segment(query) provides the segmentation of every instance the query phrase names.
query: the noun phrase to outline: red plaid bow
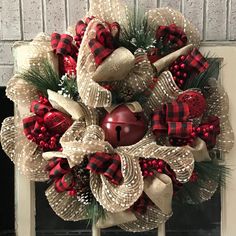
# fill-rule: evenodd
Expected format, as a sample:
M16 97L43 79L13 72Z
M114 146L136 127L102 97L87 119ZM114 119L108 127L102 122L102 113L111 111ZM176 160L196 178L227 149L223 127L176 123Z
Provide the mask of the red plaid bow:
M56 157L51 160L48 163L46 167L46 171L49 171L49 178L53 181L54 181L55 186L55 190L60 193L62 192L69 191L67 192L71 195L74 195L75 193L74 189L75 183L72 172L72 169L70 168L68 163L66 159L60 158L56 158Z
M220 120L218 117L214 116L209 116L206 122L202 123L199 127L203 132L200 133L199 136L202 139L206 142L207 146L209 149L213 148L216 144L216 139L217 137L220 133ZM207 136L206 134L207 132Z
M189 67L189 68L191 72L191 68L192 69L198 72L198 73L202 73L203 72L209 67L209 63L208 62L205 58L199 51L197 48L194 48L187 56L185 60L186 65Z
M30 111L36 115L27 117L23 119L23 123L24 133L28 139L34 142L44 151L53 151L60 150L61 146L59 140L62 135L69 127L73 123L70 117L57 110L52 107L47 98L40 96L39 100L32 101Z
M59 69L60 75L69 74L76 74L76 63L77 59L78 49L72 42L73 42L73 37L67 34L63 34L61 35L57 33L53 33L51 36L51 44L52 48L57 55L58 53L59 59Z
M85 23L83 20L79 20L76 25L75 29L76 33L76 36L74 38L76 42L77 47L79 48L81 44L84 34L88 25L91 20L95 18L96 17L91 16L93 17L88 17L85 19Z
M73 37L67 34L63 34L61 35L57 33L53 33L51 36L51 44L52 48L57 54L67 56L65 55L69 55L72 56L76 61L77 57L77 54L78 50L76 46L72 43L73 41Z
M119 185L122 181L123 179L121 171L121 162L120 157L118 154L114 154L112 155L102 152L98 152L89 156L89 162L86 168L86 169L91 171L97 174L102 174L112 183L116 185Z
M186 45L187 41L187 37L183 30L179 27L178 27L174 24L172 24L168 26L159 26L156 31L156 39L157 41L162 40L166 44L169 42L174 45L174 49L176 50Z
M49 102L47 104L43 104L38 101L39 100L35 100L31 102L30 112L34 113L39 116L43 116L48 112L52 110L53 108Z
M96 65L99 66L115 49L117 45L116 46L116 41L119 36L120 31L120 27L118 23L115 22L111 24L105 22L107 26L108 27L104 27L101 23L96 26L96 38L89 41L89 46L94 56ZM95 17L91 16L93 17L88 17L84 20L86 21L81 20L77 22L76 29L76 34L75 39L77 47L79 48L81 44L83 38L88 25L90 21L94 19Z
M172 103L168 103L163 105L161 110L154 112L154 114L152 118L152 129L155 135L159 136L159 134L162 134L167 132L169 136L174 137L178 137L182 138L190 136L192 131L192 122L187 121L189 117L190 112L189 111L189 107L187 103L185 103L173 101Z
M43 116L48 112L52 110L54 108L49 103L45 105L46 104L42 104L38 101L36 100L31 103L30 111L36 115L33 116L24 118L23 121L24 133L26 136L30 134L35 134L39 133L41 125L40 127L39 123L40 125L43 121Z
M116 48L115 41L109 28L105 28L102 24L98 24L96 27L96 38L89 41L89 45L90 49L94 56L96 65L99 66L115 49Z

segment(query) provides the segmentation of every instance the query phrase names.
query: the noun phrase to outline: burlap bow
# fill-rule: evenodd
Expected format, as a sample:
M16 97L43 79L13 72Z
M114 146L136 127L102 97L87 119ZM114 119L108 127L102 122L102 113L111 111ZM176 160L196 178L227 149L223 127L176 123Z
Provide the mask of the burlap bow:
M172 103L163 104L162 109L155 112L154 113L152 119L152 129L156 136L159 136L163 134L167 133L169 137L190 137L192 130L192 122L188 120L190 114L189 107L187 103L173 101Z

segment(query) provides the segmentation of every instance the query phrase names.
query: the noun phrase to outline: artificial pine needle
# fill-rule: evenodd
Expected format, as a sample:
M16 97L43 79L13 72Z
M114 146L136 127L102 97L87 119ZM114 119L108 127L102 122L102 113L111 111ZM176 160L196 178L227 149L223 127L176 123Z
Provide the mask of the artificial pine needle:
M106 215L104 209L99 203L99 202L96 201L96 199L93 199L90 204L86 206L86 209L89 220L88 224L92 223L91 222L91 221L96 223L97 222L99 218L105 219L106 217Z
M229 177L230 173L230 169L216 160L212 160L212 161L205 162L195 163L195 171L197 172L198 178L197 182L192 183L190 182L184 184L177 194L173 199L176 205L183 204L201 204L202 202L200 198L199 200L199 190L204 187L206 181L210 181L215 182L219 184L218 188L224 187L227 179Z
M121 32L121 36L119 42L120 46L126 47L128 49L133 53L138 49L140 48L147 49L153 45L155 41L154 35L154 31L148 24L147 17L143 17L143 15L139 14L136 19L135 21L135 19L131 17L127 27L122 27Z
M78 93L76 77L75 75L68 75L66 74L61 77L59 85L60 86L60 90L59 93L72 99L76 99L78 97Z
M56 92L59 90L60 90L59 83L60 83L60 79L59 75L55 72L52 66L48 60L43 60L45 61L42 61L40 66L30 68L30 69L26 71L21 74L21 78L35 86L36 88L46 96L47 96L47 89L49 89Z

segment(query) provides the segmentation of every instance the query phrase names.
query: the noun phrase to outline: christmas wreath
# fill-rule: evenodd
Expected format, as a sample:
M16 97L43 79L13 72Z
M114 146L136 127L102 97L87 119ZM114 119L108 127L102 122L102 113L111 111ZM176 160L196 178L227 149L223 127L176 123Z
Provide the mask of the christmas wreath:
M7 95L16 104L15 116L4 119L1 130L1 141L3 149L23 174L33 181L49 181L50 185L46 192L46 196L51 207L62 219L72 221L87 219L94 219L98 228L105 228L117 225L125 230L134 232L150 230L167 221L172 214L172 202L183 204L198 204L211 198L219 186L224 183L228 170L220 161L219 152L227 152L232 148L234 136L229 122L227 94L216 79L219 61L199 52L200 37L196 28L177 11L167 8L150 9L143 17L131 18L127 11L127 7L115 0L99 1L95 0L91 3L89 13L65 34L53 33L50 37L42 32L30 43L16 43L13 50L15 59L15 75L9 81L6 91Z

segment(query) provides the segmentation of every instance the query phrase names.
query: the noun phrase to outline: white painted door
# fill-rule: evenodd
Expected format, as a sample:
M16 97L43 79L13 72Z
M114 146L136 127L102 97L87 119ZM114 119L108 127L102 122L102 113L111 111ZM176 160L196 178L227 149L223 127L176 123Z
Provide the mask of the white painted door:
M15 202L16 206L16 230L18 236L35 236L35 215L37 211L35 213L35 192L34 183L30 182L23 176L21 176L16 170L15 179L16 179L15 186L16 198ZM202 53L207 53L210 51L212 55L219 58L223 58L223 63L224 65L221 71L221 80L223 85L229 96L230 102L230 117L234 132L236 129L236 61L236 45L213 45L205 44L202 48ZM236 145L231 152L225 156L225 162L231 169L231 176L226 185L225 189L222 189L221 196L221 236L232 236L236 235L236 226L235 222L236 212L236 152ZM165 224L158 229L158 236L168 236L168 227L165 231Z

